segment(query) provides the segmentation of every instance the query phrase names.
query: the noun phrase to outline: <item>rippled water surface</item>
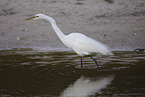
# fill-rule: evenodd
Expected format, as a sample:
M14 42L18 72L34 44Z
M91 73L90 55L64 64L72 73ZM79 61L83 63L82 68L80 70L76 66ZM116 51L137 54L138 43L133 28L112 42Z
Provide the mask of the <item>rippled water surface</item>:
M99 66L99 70L95 64L90 58L86 56L83 59L84 67L85 68L81 69L80 62L80 57L72 52L65 52L61 51L55 52L44 52L32 51L10 50L0 51L0 97L11 96L32 96L55 97L94 97L111 96L115 97L117 96L122 97L129 96L133 97L140 96L145 96L145 53L138 53L126 51L114 52L115 56L97 58L96 56L92 56L98 61Z

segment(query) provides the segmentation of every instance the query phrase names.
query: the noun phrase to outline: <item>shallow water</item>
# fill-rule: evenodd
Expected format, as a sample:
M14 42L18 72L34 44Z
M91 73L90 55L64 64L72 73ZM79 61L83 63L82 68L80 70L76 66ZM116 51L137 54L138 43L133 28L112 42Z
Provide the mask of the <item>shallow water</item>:
M54 52L41 52L37 51L9 50L0 51L0 97L11 96L29 96L58 97L85 97L112 96L116 97L117 96L121 97L128 96L134 97L139 96L145 96L145 53L138 53L126 51L122 51L114 52L115 56L97 58L96 56L92 56L98 61L99 67L97 69L95 63L86 55L83 59L84 67L85 68L81 69L80 62L80 57L74 53L69 51L67 52L62 51Z

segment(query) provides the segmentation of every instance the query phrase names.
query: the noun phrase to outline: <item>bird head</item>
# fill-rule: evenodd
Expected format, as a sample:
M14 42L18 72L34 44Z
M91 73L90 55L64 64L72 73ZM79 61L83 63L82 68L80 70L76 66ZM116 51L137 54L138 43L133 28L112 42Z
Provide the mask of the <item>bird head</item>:
M35 16L28 18L25 20L37 19L42 19L47 15L41 14L36 14Z

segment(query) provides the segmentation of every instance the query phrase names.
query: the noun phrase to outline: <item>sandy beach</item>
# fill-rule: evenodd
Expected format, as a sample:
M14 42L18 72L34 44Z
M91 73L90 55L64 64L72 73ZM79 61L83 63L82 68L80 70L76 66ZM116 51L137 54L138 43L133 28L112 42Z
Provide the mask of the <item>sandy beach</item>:
M78 32L82 33L99 41L107 45L113 49L111 50L128 50L132 51L136 48L145 48L145 0L113 0L113 3L109 3L103 0L57 0L4 0L0 0L0 48L1 50L17 48L30 48L40 50L48 50L56 48L57 49L65 49L65 47L58 38L51 26L50 23L44 20L36 20L26 21L25 19L39 13L42 13L50 16L54 18L62 31L66 34L73 32Z

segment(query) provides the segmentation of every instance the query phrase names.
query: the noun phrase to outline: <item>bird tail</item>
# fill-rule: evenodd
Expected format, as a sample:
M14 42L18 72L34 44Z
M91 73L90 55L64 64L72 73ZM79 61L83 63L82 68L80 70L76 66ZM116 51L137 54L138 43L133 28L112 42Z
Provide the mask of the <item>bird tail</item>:
M94 51L98 54L101 55L109 55L113 56L114 55L111 51L111 49L107 46L97 41L94 43L98 46L96 46Z

